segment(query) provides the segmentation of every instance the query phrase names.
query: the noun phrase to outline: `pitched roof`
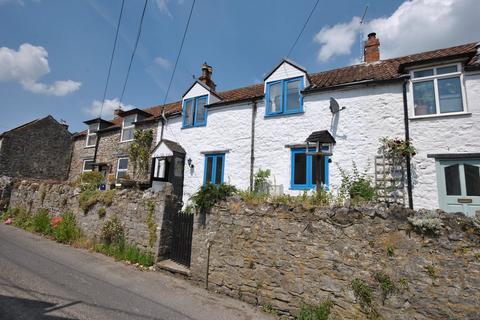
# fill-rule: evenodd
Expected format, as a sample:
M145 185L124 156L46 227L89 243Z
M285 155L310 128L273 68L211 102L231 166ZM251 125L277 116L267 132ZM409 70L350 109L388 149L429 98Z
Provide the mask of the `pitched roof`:
M328 130L322 130L318 131L312 132L306 140L307 142L311 142L330 143L334 143L336 142L334 138L330 133Z
M2 132L0 132L0 137L7 134L7 133L19 130L32 125L38 122L43 120L50 119L54 121L59 124L60 124L55 118L50 115L47 116L43 118L39 118L23 124L9 130Z
M475 70L480 69L480 57L476 56L477 51L475 42L467 44L419 53L395 58L387 59L369 63L362 63L332 70L309 74L310 86L303 91L306 92L313 92L323 90L327 90L342 86L370 81L392 81L401 79L404 74L404 69L415 64L437 62L448 59L466 58L465 70ZM262 98L264 95L264 84L260 83L244 87L215 93L222 100L206 107L211 107ZM180 115L182 108L182 101L178 101L166 104L154 106L142 110L151 114L153 116L140 122L150 121L159 118L165 109L165 117ZM121 124L121 118L116 118L110 121L120 129Z

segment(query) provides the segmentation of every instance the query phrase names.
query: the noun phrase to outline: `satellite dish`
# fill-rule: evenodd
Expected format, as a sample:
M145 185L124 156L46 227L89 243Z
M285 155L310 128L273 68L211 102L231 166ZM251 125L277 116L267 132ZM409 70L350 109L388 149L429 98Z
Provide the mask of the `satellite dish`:
M335 100L332 96L330 99L330 109L332 113L333 114L338 113L340 111L345 109L345 107L340 108L339 104L336 99Z

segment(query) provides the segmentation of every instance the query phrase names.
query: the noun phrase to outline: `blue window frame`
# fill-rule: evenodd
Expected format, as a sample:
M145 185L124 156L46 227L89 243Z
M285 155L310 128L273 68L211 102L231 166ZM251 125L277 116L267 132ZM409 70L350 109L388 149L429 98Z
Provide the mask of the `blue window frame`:
M204 177L204 186L208 183L217 184L223 184L224 180L225 154L205 154Z
M201 96L189 99L185 99L183 103L183 110L182 114L183 120L183 127L185 128L192 127L205 126L207 121L207 111L205 107L207 103L207 96Z
M267 83L266 94L265 98L266 104L266 116L274 116L279 115L300 113L303 112L303 98L300 91L304 89L304 77L297 77L294 78L276 81Z
M290 189L295 190L307 190L316 188L316 180L318 175L325 177L322 182L328 189L329 181L329 157L324 155L324 166L320 169L320 162L314 160L314 156L306 153L306 148L291 149L291 185ZM310 148L308 152L314 152L316 148Z

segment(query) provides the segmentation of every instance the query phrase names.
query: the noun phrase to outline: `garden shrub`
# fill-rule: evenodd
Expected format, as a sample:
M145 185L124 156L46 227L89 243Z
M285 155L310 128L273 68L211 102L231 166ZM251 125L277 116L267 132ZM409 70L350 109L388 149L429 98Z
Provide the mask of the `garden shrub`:
M264 170L260 169L255 173L254 178L254 187L253 192L257 194L267 194L269 193L268 178L269 178L271 173L269 169Z
M98 171L91 171L89 172L85 172L80 175L75 184L80 186L81 187L83 191L88 190L96 190L103 183L105 179L102 173Z
M87 189L80 193L79 201L79 205L85 214L97 203L101 203L109 207L113 202L113 198L116 190L111 190L103 191L97 190Z
M236 187L226 184L214 184L208 183L205 185L200 187L200 189L192 196L191 200L195 205L195 207L203 213L209 213L210 209L218 202L223 200L237 192Z
M124 242L125 238L125 231L123 226L120 222L118 218L115 216L104 222L101 229L101 237L103 241L107 244L120 244Z
M420 215L417 215L412 217L408 217L408 220L417 231L424 234L435 234L433 235L439 234L443 226L443 223L439 216L439 215L436 211L428 210L423 210Z
M79 238L81 234L80 230L76 224L76 219L75 215L71 212L67 212L62 214L61 218L58 223L53 229L53 234L56 240L61 243L70 244Z
M339 196L342 198L349 198L355 201L361 202L366 201L374 201L377 197L377 191L371 179L367 176L366 172L360 173L357 167L355 162L352 161L352 172L350 173L340 168L339 169L341 177L342 177L341 184L339 191Z
M327 300L316 306L308 305L303 305L301 309L299 314L296 319L299 320L328 320L333 306L333 302L329 300Z
M33 231L40 233L44 235L48 235L52 233L52 226L51 228L49 213L47 209L39 209L38 211L33 217L32 221L32 225Z
M23 207L15 207L13 208L9 208L4 214L4 219L6 219L11 218L13 221L13 225L20 228L25 229L27 229L31 227L32 223L32 215Z

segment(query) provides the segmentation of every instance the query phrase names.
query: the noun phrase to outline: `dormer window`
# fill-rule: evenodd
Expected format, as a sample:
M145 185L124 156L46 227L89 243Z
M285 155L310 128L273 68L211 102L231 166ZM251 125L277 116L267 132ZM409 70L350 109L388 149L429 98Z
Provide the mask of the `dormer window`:
M411 71L411 79L413 96L414 112L414 116L430 116L450 114L461 113L465 112L465 107L463 82L460 64L426 68Z
M121 143L122 142L132 141L134 138L134 132L135 126L134 122L136 122L137 118L137 114L133 114L124 117L122 125L121 139Z
M88 125L87 136L86 143L86 147L91 147L95 146L97 139L97 135L96 133L99 129L100 123L98 122L96 123L95 123Z
M297 77L293 78L270 82L266 83L266 116L271 116L287 114L291 114L303 112L303 98L300 91L304 89L304 81L303 77Z
M183 127L185 128L192 127L205 126L207 118L207 112L205 107L207 103L207 96L200 96L195 98L185 99L183 103Z

